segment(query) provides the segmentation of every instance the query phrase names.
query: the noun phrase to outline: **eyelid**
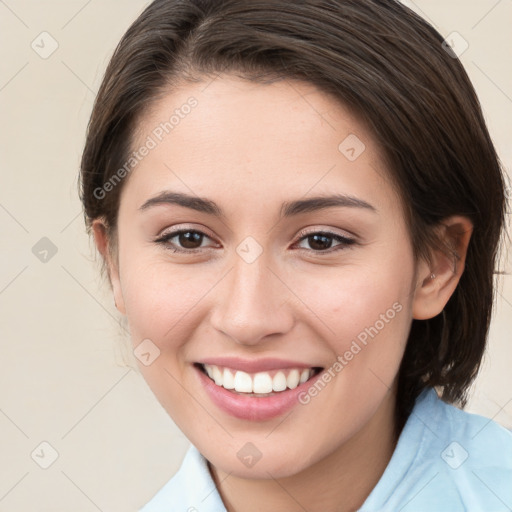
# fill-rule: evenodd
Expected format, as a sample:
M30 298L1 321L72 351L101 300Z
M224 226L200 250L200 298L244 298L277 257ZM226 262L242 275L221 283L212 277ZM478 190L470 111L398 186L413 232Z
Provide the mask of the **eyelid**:
M355 243L357 241L357 237L349 232L339 233L328 228L314 227L312 228L306 228L300 231L297 236L299 240L307 236L317 234L323 234L341 238Z
M191 231L198 232L205 235L209 238L215 239L215 237L212 232L205 227L201 225L187 224L186 223L177 225L179 227L166 228L159 233L156 237L157 239L169 236L173 236L180 233L185 232Z
M196 232L211 240L216 244L215 237L210 234L208 229L202 226L200 228L184 224L177 227L163 229L155 238L153 242L171 246L170 239L183 233L190 232ZM188 249L172 245L173 252L182 253L197 253L206 249L215 248L214 246L202 247L195 249Z
M301 247L297 247L297 250L302 251L308 254L312 254L316 257L327 257L341 251L347 250L358 243L357 238L353 235L340 234L330 229L324 229L317 227L312 228L306 228L299 233L297 241L293 243L294 247L310 236L315 235L325 235L333 239L338 242L336 245L332 246L325 250L317 251Z

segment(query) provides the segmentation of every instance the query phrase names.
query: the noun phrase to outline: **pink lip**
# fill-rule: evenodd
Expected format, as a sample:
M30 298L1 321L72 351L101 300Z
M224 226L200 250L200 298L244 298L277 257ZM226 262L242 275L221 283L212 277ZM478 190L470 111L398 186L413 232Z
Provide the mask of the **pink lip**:
M273 370L290 368L305 369L314 367L314 365L294 361L272 358L265 358L254 360L248 360L235 357L215 357L198 361L198 363L218 366L223 367L227 367L231 369L243 371L247 373L254 373Z
M289 389L267 397L254 397L241 395L225 389L221 386L217 386L203 371L196 366L193 366L203 387L213 403L223 411L239 419L251 421L263 421L271 419L281 415L300 404L298 395L308 389L323 374L320 372L309 380L301 384L294 389ZM225 365L231 367L232 361ZM221 363L208 363L211 364L217 364L221 367ZM283 366L278 366L278 368L283 368Z

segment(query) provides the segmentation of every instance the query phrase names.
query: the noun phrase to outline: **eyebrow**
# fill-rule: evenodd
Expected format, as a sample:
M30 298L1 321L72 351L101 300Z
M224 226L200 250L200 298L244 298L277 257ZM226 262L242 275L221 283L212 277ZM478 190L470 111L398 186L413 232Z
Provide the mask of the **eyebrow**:
M350 195L340 194L313 197L306 199L302 199L283 203L280 210L280 218L289 217L333 207L345 207L365 209L376 213L377 209L366 201ZM156 196L149 199L138 209L142 211L152 207L162 205L177 205L210 215L224 218L226 217L223 211L214 201L196 196L189 195L181 192L164 191Z
M314 212L323 209L335 207L345 207L365 209L376 213L377 211L375 207L363 200L353 196L342 194L333 194L335 195L323 196L319 196L306 199L298 200L284 203L281 208L281 217L288 217L304 213Z

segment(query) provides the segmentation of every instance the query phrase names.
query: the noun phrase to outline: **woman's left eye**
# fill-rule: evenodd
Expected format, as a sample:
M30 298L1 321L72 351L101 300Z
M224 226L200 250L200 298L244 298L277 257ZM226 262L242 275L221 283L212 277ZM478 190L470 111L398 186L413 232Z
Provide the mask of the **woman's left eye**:
M341 235L329 232L314 232L304 235L299 241L299 243L304 241L308 243L312 251L316 252L331 252L343 249L355 243L355 240ZM338 243L333 246L334 241Z

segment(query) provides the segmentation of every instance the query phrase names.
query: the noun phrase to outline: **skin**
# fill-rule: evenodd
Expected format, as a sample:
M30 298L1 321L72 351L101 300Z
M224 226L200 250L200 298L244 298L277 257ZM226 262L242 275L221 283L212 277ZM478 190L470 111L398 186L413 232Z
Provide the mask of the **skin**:
M148 338L160 349L160 356L149 366L140 365L141 372L163 407L209 462L211 472L228 511L244 512L265 510L338 512L357 509L375 486L388 463L396 443L393 418L396 400L396 378L412 319L428 319L440 313L459 282L472 227L465 217L447 218L440 231L461 256L455 270L450 256L434 252L430 263L415 260L399 196L389 180L382 153L366 127L343 105L306 83L285 81L263 86L224 74L216 80L184 85L157 102L139 123L134 147L139 147L158 124L193 95L199 103L137 166L122 187L116 239L110 241L101 218L93 223L96 244L107 262L117 308L128 320L134 346ZM274 357L301 361L311 366L330 367L365 328L373 324L397 302L402 308L308 405L296 405L288 416L257 422L237 419L216 408L202 388L191 364L205 357L234 356L246 358ZM349 195L364 200L375 208L332 207L279 219L282 202L335 193ZM226 214L221 218L177 205L161 204L139 209L149 199L170 190L213 200ZM182 227L206 233L191 254L171 252L172 243L180 248L179 236L164 244L154 242L160 235ZM329 231L355 240L350 246L327 238L332 247L323 251L302 233L306 227L309 234ZM337 148L349 134L355 134L367 147L355 161L350 161ZM236 247L249 235L264 249L261 255L250 265L236 253ZM262 457L251 469L242 464L236 454L249 440L260 450Z

